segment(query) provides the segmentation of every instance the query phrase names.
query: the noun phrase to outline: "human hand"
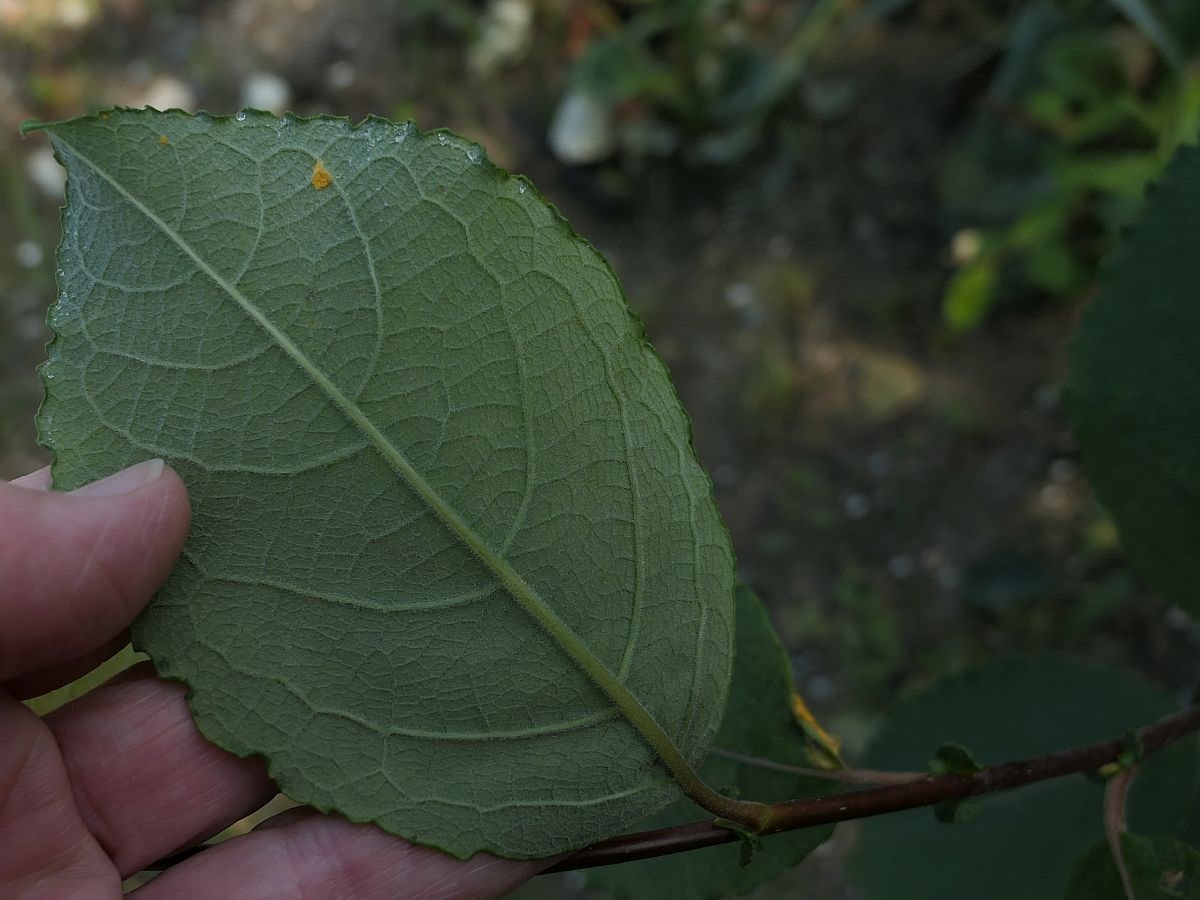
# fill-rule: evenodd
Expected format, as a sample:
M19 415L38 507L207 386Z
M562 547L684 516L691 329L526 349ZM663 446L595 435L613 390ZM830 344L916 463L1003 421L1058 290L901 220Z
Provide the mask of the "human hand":
M98 900L121 896L121 880L161 857L197 844L264 804L276 791L260 759L240 759L206 742L193 725L181 685L158 680L149 664L138 665L75 702L41 719L18 701L61 686L91 669L126 643L125 629L172 569L188 530L189 506L182 480L159 461L150 461L69 494L51 492L48 469L0 486L0 896L9 900ZM297 808L173 867L136 891L137 898L181 900L296 898L479 898L505 894L549 863L500 860L481 853L464 862L340 818Z

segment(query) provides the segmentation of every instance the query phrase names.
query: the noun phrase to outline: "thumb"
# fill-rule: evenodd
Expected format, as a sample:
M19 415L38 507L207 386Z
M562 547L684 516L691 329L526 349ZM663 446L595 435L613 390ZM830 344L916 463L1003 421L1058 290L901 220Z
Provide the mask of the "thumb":
M160 460L150 460L67 494L41 490L36 479L15 483L0 483L0 680L77 658L120 633L148 601L170 571L181 550L189 522L189 506L183 481Z

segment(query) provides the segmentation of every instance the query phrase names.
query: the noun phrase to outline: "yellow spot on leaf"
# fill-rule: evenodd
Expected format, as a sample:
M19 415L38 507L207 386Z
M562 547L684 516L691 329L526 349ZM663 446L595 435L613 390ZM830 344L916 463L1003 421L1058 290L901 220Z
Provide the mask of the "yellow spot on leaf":
M158 141L161 145L165 145L169 144L169 139L165 134L159 136Z
M105 121L109 119L109 113L104 111L103 111L98 114L100 119Z
M320 160L314 164L311 179L311 184L318 191L326 188L331 184L333 179L331 174Z

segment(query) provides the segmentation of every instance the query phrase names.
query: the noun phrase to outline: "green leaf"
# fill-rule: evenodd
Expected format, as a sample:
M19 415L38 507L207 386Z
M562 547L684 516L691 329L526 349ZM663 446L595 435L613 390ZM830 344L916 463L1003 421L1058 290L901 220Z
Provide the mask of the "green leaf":
M936 820L940 823L956 825L963 824L972 820L982 811L983 806L982 801L975 798L964 798L964 799L945 801L936 804L933 809Z
M793 685L789 661L758 598L746 587L737 589L737 655L728 709L714 748L700 772L708 783L740 796L760 800L781 800L822 795L835 789L829 782L744 762L734 757L749 757L795 767L811 767L805 732L792 713ZM741 866L744 842L588 871L587 884L617 896L639 900L703 900L744 894L787 871L830 836L832 825L765 837L746 866ZM705 811L683 799L639 827L653 829L705 819Z
M211 740L240 755L264 754L281 788L295 799L466 857L479 849L522 858L571 849L626 828L680 796L672 776L700 763L719 725L733 662L732 554L705 475L695 459L685 414L608 266L525 181L507 176L464 139L380 120L280 119L255 111L231 117L116 110L44 128L68 174L67 201L40 433L55 455L55 486L68 490L147 455L166 457L190 486L194 525L183 560L133 633L164 676L187 682L197 723Z
M763 847L763 839L759 834L739 823L723 818L716 818L712 824L727 829L735 833L739 840L740 849L738 862L739 868L744 869L750 864L755 856Z
M1194 614L1200 614L1200 427L1200 383L1196 369L1196 346L1200 328L1200 269L1195 264L1195 245L1200 236L1200 149L1183 148L1151 195L1140 224L1127 236L1108 262L1100 293L1089 307L1075 338L1066 399L1086 470L1098 495L1118 525L1125 550L1141 575L1166 597Z
M1134 895L1139 900L1200 900L1200 852L1182 841L1166 838L1151 839L1125 833L1121 838L1122 850ZM1085 853L1073 866L1063 900L1127 900L1127 895L1107 841L1101 841Z
M932 775L969 775L981 771L982 767L968 749L958 744L948 743L940 746L929 763L928 770ZM962 824L974 819L982 809L982 801L973 797L944 801L935 805L933 811L937 821L944 824Z
M991 256L983 257L961 269L952 276L943 297L942 312L945 324L954 334L964 334L978 327L983 321L993 304L998 274L995 261Z
M981 771L983 767L978 762L969 750L961 745L953 743L947 743L940 746L929 763L928 770L932 775L944 775L948 774L969 775Z
M903 900L1060 900L1072 862L1103 836L1103 785L1081 776L1051 780L1016 790L986 795L983 815L949 830L923 809L864 820L849 868L864 897ZM942 739L969 746L983 765L991 765L1115 738L1177 709L1170 693L1137 677L1062 656L1035 653L998 659L944 680L925 691L909 696L892 709L861 764L865 767L901 770L918 769L926 762L930 744ZM1178 834L1197 803L1197 742L1189 739L1148 758L1131 787L1129 811L1131 826L1148 835Z

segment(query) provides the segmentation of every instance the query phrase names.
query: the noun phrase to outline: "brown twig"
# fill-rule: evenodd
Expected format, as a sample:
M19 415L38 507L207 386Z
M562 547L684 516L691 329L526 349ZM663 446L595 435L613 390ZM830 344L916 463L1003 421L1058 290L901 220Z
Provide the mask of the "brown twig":
M928 776L917 781L804 800L795 800L771 805L771 825L763 832L768 834L884 814L1013 788L1068 775L1092 772L1118 760L1129 748L1128 740L1118 739L1060 751L1055 753L988 767L975 774ZM738 834L709 820L611 838L586 847L546 870L558 872L608 865L699 849L739 840ZM1140 729L1138 736L1143 757L1200 730L1200 704Z
M1137 900L1122 845L1122 835L1127 831L1126 810L1128 793L1136 772L1135 768L1123 768L1109 779L1106 785L1104 801L1104 823L1106 840L1121 882L1126 900Z
M922 776L918 779L837 795L772 804L773 821L765 833L770 834L934 805L949 800L1011 789L1054 778L1095 771L1119 760L1130 746L1127 738L1094 744L986 768L971 775ZM635 861L710 847L740 840L738 833L707 820L650 831L623 835L590 845L546 869L547 874ZM1142 758L1200 730L1200 704L1151 724L1137 733ZM183 861L202 850L203 846L186 850L146 867L150 870L161 870ZM873 773L903 777L911 773Z

